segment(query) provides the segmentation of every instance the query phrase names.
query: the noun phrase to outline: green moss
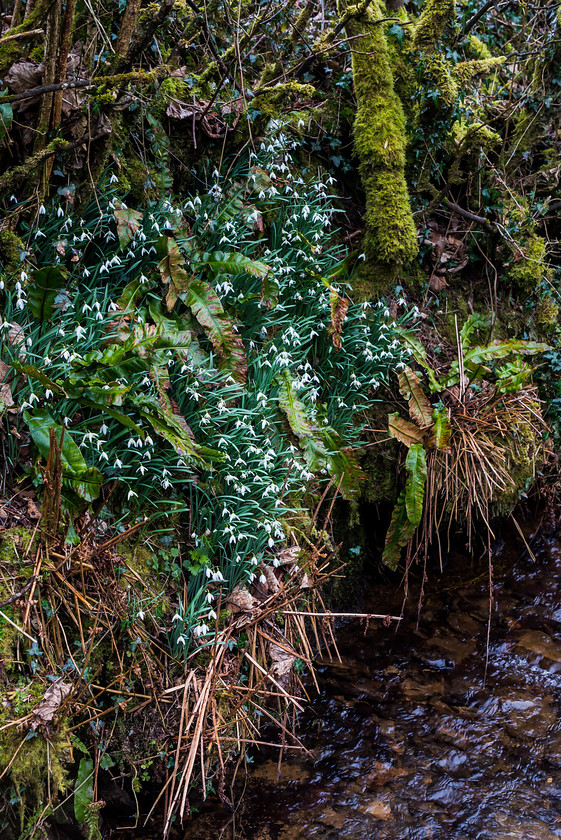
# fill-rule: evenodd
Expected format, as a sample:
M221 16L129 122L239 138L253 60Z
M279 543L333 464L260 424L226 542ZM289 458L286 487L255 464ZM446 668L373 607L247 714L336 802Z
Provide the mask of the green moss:
M312 85L295 82L283 83L270 87L260 88L251 103L251 109L259 111L262 115L262 119L254 121L254 133L260 134L265 128L270 119L278 118L282 106L293 96L303 97L308 98L317 96L317 91Z
M4 228L0 230L0 258L2 262L4 270L8 273L14 273L20 265L20 252L24 250L24 246L20 238L13 231L8 228Z
M447 24L454 19L455 11L455 4L454 0L426 0L423 6L422 11L414 31L413 40L415 48L424 51L432 51L435 47L436 43L441 37Z
M521 295L528 295L535 291L541 284L544 278L548 276L550 272L546 259L547 255L547 246L545 240L536 234L532 234L524 240L519 243L519 249L514 254L514 258L508 270L508 277L515 291Z
M10 67L24 56L29 53L32 43L44 38L43 30L37 30L37 25L43 22L47 11L51 4L51 0L37 0L35 7L23 23L10 29L3 33L3 42L0 46L0 76L4 76ZM21 37L12 39L15 34Z
M452 74L450 65L443 56L435 51L429 51L422 53L421 57L423 69L423 88L432 88L434 92L433 102L440 107L452 108L457 101L459 94L459 88Z
M31 575L33 570L36 543L38 538L24 527L8 529L0 533L0 565L5 575L9 575L16 580L15 589L8 591L7 587L0 583L0 601L7 599L16 591L24 585ZM22 638L21 634L8 622L0 616L0 656L5 672L9 675L14 669L16 654L17 644ZM7 605L1 610L15 623L21 623L21 617L19 611L12 605Z
M395 91L389 49L383 27L376 22L386 15L381 3L375 2L359 17L350 18L346 28L350 36L359 36L359 43L352 50L353 77L357 106L354 128L354 142L359 161L359 170L366 200L364 249L366 261L357 280L362 289L362 297L374 297L387 291L393 281L398 266L414 258L418 250L416 233L404 171L406 138L405 119L400 99ZM349 10L341 0L338 7L341 14Z
M484 59L480 59L462 62L454 66L451 70L453 78L462 86L467 85L475 76L488 74L493 71L502 66L506 60L506 56L497 56Z
M18 726L6 726L11 722L27 716L41 701L48 685L38 680L25 681L21 678L19 684L11 686L4 694L4 700L0 708L0 773L7 772L3 783L10 782L21 798L21 813L23 819L26 806L34 808L46 802L49 788L52 795L64 790L67 784L65 765L69 759L68 740L65 731L67 727L67 721L53 722L52 730L48 736L38 731L27 736Z
M543 449L530 419L526 422L519 421L510 429L508 438L500 441L501 445L506 446L506 463L509 474L512 480L512 485L502 491L494 492L491 503L491 513L493 517L509 515L513 510L520 499L522 494L528 490L536 475L536 470L543 462ZM539 415L540 407L536 402L535 409Z
M450 133L453 143L456 147L464 146L470 148L476 148L479 150L488 150L501 142L501 136L487 125L475 120L467 122L462 120L456 120L453 125Z
M560 309L558 304L556 304L551 296L544 296L538 303L534 312L534 320L536 325L543 333L543 338L549 338L549 329L558 323Z
M479 38L473 34L469 34L468 39L469 49L474 58L484 60L492 58L492 55L487 45Z

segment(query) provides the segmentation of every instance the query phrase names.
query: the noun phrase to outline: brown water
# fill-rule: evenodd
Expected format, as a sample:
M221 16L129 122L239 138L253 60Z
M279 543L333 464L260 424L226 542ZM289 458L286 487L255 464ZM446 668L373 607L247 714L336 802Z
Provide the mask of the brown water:
M283 759L281 778L277 779L277 753L257 754L244 795L234 816L215 801L209 801L185 827L184 840L371 840L473 840L549 840L561 836L561 545L552 541L534 563L526 556L496 564L495 596L486 680L485 666L489 596L485 565L469 567L469 561L459 558L428 591L418 630L414 604L398 631L375 624L367 630L354 620L338 633L342 662L322 662L319 671L321 693L301 720L301 735L312 755L292 754ZM369 595L370 608L380 613L396 607L397 591L381 588Z

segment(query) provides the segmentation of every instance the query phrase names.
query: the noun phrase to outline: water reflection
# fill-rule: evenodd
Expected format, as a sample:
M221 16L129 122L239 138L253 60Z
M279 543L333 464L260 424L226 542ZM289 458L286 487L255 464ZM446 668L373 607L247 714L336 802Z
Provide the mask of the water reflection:
M322 693L302 720L303 739L312 756L292 755L284 760L281 778L277 782L277 756L260 754L235 820L213 801L186 826L185 840L343 840L474 840L546 840L561 837L561 643L558 636L561 625L561 550L552 543L534 563L526 558L505 561L506 572L497 579L487 675L485 680L488 598L485 575L465 584L465 560L458 563L463 579L451 567L427 599L418 629L413 608L396 635L392 629L372 625L366 633L357 621L338 634L343 663L323 662L320 667ZM371 595L372 611L386 603L391 593L379 590Z

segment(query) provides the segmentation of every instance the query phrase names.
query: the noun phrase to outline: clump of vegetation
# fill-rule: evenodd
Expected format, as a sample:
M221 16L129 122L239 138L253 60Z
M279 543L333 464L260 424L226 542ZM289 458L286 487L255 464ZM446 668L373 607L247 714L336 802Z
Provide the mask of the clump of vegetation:
M490 532L492 518L511 511L519 497L529 486L543 460L543 433L545 428L535 387L530 384L531 368L521 357L547 351L548 345L529 341L497 340L487 345L472 345L474 331L489 324L480 316L471 316L458 334L458 355L444 375L436 376L423 347L414 337L408 336L415 358L427 380L427 393L418 375L407 365L399 375L399 390L408 405L409 420L396 413L389 415L389 434L408 448L405 464L407 479L393 512L382 559L391 568L396 568L403 546L409 546L409 561L414 547L425 562L432 543L437 542L442 557L441 537L446 533L449 546L451 532L459 525L466 527L470 549L473 526L482 525Z
M559 206L561 199L554 103L559 100L559 9L554 0L536 6L387 0L221 4L112 2L92 5L16 1L6 7L0 47L0 209L0 443L3 459L0 527L25 547L0 556L0 675L9 701L2 708L0 755L6 829L33 839L73 785L74 816L86 836L98 837L104 779L118 771L136 796L153 778L168 804L166 831L174 815L186 813L190 788L226 799L227 764L256 739L260 719L276 721L287 738L302 663L309 667L324 639L312 613L326 614L322 588L337 565L337 497L351 501L353 521L362 501L397 503L383 559L394 568L406 544L408 565L451 527L470 528L514 507L549 445L541 405L555 437L559 428ZM400 445L407 446L405 490L400 496ZM390 438L378 449L376 437L390 412ZM146 723L141 733L127 723L138 712ZM48 708L50 717L32 730L37 710ZM533 370L526 359L545 350ZM472 314L491 313L484 327Z

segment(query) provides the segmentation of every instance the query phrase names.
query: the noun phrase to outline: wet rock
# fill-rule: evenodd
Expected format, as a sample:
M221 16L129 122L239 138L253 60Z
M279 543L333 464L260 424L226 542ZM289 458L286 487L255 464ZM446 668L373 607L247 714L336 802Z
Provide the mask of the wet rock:
M552 638L543 632L535 630L527 630L522 634L517 643L519 647L557 663L561 663L561 647L558 643L554 642Z
M402 690L406 699L413 700L428 701L433 695L442 695L444 688L444 681L428 683L422 683L418 682L412 678L406 678L402 683Z
M436 636L427 641L428 648L435 648L445 654L446 658L458 663L464 660L476 650L476 643L474 640L462 641L453 636L440 637Z
M362 809L365 813L376 819L385 820L389 819L392 815L392 811L390 806L383 798L376 798Z
M476 620L472 617L464 612L452 612L447 618L447 623L452 629L460 634L465 638L477 635L480 631L481 627L480 621Z
M364 779L365 784L369 786L379 786L384 785L395 779L408 775L411 772L402 767L398 767L387 762L376 761L372 770L368 773Z

